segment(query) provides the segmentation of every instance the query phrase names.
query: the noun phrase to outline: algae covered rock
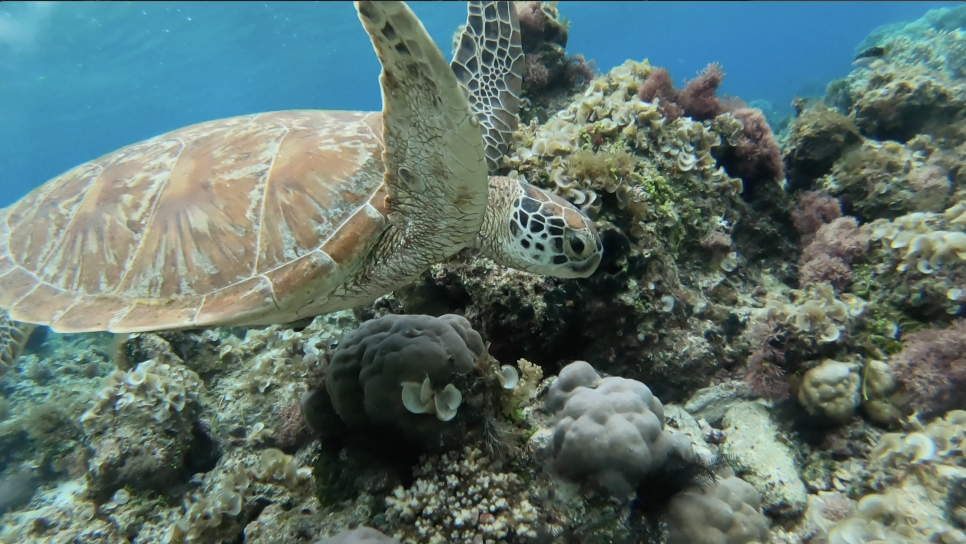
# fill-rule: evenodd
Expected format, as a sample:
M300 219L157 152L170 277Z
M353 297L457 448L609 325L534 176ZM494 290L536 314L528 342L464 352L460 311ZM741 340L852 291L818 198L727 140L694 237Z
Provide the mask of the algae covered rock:
M812 181L828 173L836 161L849 149L861 142L861 137L854 122L847 117L822 105L818 105L805 112L792 123L789 145L785 158L786 171L789 183L795 188L808 188Z
M762 503L766 512L784 516L797 516L805 512L807 506L806 489L801 478L792 453L788 446L778 440L779 429L765 406L755 402L745 402L732 407L723 418L725 441L721 452L731 457L735 469L762 494Z

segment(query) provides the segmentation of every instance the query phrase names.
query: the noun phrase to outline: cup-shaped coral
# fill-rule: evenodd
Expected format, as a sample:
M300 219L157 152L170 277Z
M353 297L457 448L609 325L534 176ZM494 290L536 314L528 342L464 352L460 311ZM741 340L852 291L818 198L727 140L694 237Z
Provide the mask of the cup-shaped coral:
M410 382L402 382L402 397L403 403L407 410L415 414L435 414L440 421L448 421L454 418L462 401L462 395L453 384L448 384L442 391L434 392L428 375L422 383Z

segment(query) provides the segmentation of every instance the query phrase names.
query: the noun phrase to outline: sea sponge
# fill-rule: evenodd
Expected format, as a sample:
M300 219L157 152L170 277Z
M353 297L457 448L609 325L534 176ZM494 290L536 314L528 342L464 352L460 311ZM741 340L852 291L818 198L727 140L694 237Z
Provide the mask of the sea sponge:
M480 336L463 317L452 315L437 317L422 315L388 315L365 323L360 328L345 335L326 369L326 388L335 411L350 428L384 427L392 429L427 447L439 447L441 436L451 426L446 423L455 417L462 398L460 388L467 385L460 378L472 371L486 356L486 349Z
M600 485L618 497L625 497L632 493L648 474L659 468L672 454L688 459L692 455L687 441L664 430L664 407L645 384L638 381L616 377L601 378L589 362L577 361L563 368L548 393L544 408L556 417L550 451L555 470L564 477L578 482L589 481Z
M668 530L667 544L744 544L767 541L770 521L761 511L761 496L752 485L737 477L728 469L715 481L697 490L678 494L672 499L668 508L667 520Z

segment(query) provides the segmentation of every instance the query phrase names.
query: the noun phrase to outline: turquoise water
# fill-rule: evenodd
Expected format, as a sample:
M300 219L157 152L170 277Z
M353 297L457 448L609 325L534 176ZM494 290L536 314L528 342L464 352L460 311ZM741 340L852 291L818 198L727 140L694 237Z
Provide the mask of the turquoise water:
M379 110L378 64L350 3L264 2L235 3L223 2L180 3L14 2L0 4L0 206L8 205L48 179L72 167L129 144L196 122L253 112L300 108ZM856 45L875 27L890 22L916 19L929 9L955 4L950 2L828 3L686 3L562 2L561 14L572 21L568 51L585 55L605 71L629 58L649 58L652 64L668 67L676 81L684 80L714 60L721 63L727 75L721 90L749 101L763 98L784 111L794 95L821 94L827 81L848 74ZM442 49L449 52L452 33L466 18L463 3L414 3L412 7Z

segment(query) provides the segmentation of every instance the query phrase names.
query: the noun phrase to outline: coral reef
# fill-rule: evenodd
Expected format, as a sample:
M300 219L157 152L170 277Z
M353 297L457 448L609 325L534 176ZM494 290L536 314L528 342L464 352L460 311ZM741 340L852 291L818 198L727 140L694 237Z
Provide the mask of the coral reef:
M853 120L822 104L818 104L801 114L791 123L784 158L789 185L793 189L808 188L813 180L827 174L843 154L851 150L861 142L861 136ZM830 216L827 221L835 218Z
M847 421L854 415L859 403L861 377L854 366L829 359L807 371L804 375L799 389L798 400L811 415L822 417L841 422Z
M965 7L930 13L920 21L873 31L850 75L828 85L825 96L795 99L795 119L782 132L770 106L717 95L725 73L715 62L677 88L668 69L630 60L598 76L581 56L567 53L568 24L552 1L515 3L526 57L520 124L500 169L556 193L592 216L605 248L596 274L571 281L508 270L469 249L367 306L286 325L119 335L33 336L0 318L0 543L310 542L463 543L589 542L756 543L966 542L966 309L966 71Z
M869 243L868 233L860 230L854 217L839 217L820 227L803 251L799 261L799 282L803 284L828 282L840 290L852 279L852 265L862 261L868 249Z

